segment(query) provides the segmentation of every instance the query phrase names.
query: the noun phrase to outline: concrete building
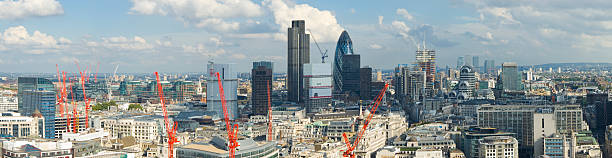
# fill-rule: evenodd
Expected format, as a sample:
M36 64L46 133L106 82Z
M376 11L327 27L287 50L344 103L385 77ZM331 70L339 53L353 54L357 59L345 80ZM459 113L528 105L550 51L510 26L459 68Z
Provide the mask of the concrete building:
M0 97L0 112L18 111L18 98L14 97Z
M25 140L10 140L2 142L2 153L3 157L8 158L32 157L45 158L59 158L57 157L66 158L74 158L73 148L73 144L71 142L63 141L51 141L41 140L27 139Z
M563 135L558 134L554 134L544 138L543 155L546 155L547 157L554 158L569 158L570 156L571 149L570 148L570 143L567 138Z
M518 158L519 156L518 146L518 142L515 138L507 136L489 136L479 140L479 153L481 158Z
M67 118L65 117L61 117L61 115L56 116L55 125L55 138L63 139L63 134L68 133L73 133L76 131L77 133L89 130L86 127L87 122L86 121L85 116L80 116L77 118L71 118L69 123ZM74 124L76 121L76 126L73 126L73 122Z
M112 138L134 137L137 142L159 142L166 134L165 124L163 116L155 115L120 115L118 116L114 116L101 119L102 128L109 133ZM172 122L171 117L169 121Z
M332 78L331 65L327 63L317 63L315 64L304 64L304 84L303 84L306 88L308 98L305 105L307 113L317 113L323 110L331 107L332 95Z
M523 75L520 75L518 69L518 65L515 63L510 62L506 62L502 64L502 72L500 77L501 81L502 90L507 91L516 91L523 90L521 76Z
M512 137L516 134L512 133L504 132L498 130L494 128L483 128L475 127L462 131L461 134L461 143L459 143L459 147L464 153L466 158L479 158L480 154L479 153L479 140L486 137L495 136L505 136Z
M44 123L44 117L35 117L21 116L17 113L2 113L2 116L0 116L0 137L5 138L9 138L11 137L16 138L21 137L38 136L39 130L43 130L42 133L44 133L44 128L42 128Z
M306 28L304 20L293 20L292 23L291 28L288 28L288 50L287 73L286 84L288 95L288 101L299 103L302 102L304 89L303 82L303 68L304 64L310 63L310 35L305 33L305 28Z
M478 126L485 128L491 127L506 132L516 133L516 137L519 143L519 148L522 154L528 154L541 155L543 146L543 138L555 133L568 134L582 130L583 126L582 111L579 105L542 105L538 106L530 105L482 105L478 110Z
M208 74L206 99L207 107L207 111L216 112L214 119L224 119L224 113L220 94L219 89L218 79L216 74L219 72L224 92L227 111L229 116L228 116L230 120L234 120L239 116L238 109L237 95L238 81L237 74L234 70L234 64L217 64L209 61L208 66Z
M204 143L192 143L175 149L177 158L192 157L227 157L229 153L227 144L227 139L218 136L214 136L210 142ZM259 142L248 138L246 139L237 140L240 145L234 154L243 158L273 158L278 157L278 150L276 147L276 143L272 142L265 141Z
M473 99L475 95L477 79L475 75L475 71L472 66L466 65L465 65L461 67L460 71L460 75L459 82L456 86L454 91L449 95L449 97L458 99L459 100L469 100Z
M416 52L416 62L417 66L414 70L425 72L426 78L425 83L425 96L428 97L432 97L435 93L434 88L434 84L436 80L436 54L435 50L427 49L424 44L422 48L419 47Z
M273 71L273 63L268 61L260 61L258 62L253 62L253 67L251 71L252 78L251 81L252 92L251 95L253 115L261 115L268 116L268 92L272 93Z

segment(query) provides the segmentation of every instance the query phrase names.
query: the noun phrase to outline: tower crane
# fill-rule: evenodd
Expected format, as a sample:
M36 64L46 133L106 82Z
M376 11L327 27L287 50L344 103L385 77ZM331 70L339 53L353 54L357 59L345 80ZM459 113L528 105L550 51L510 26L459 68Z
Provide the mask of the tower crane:
M309 28L308 30L310 34L313 38L313 40L315 43L319 51L320 51L322 63L325 63L325 58L327 58L328 57L327 53L328 51L329 50L325 49L324 53L321 49L313 34L310 30Z
M220 74L219 72L216 73L218 81L220 98L222 102L222 106L224 114L224 120L226 124L226 128L228 135L228 139L229 157L231 158L235 158L235 155L236 147L240 146L237 141L238 125L239 124L234 124L234 126L231 125L225 99L224 92L221 79Z
M388 87L388 83L387 82L381 91L378 95L376 99L376 101L372 107L371 111L364 123L361 129L362 130L358 132L356 139L355 139L353 144L351 144L346 134L347 133L343 133L344 142L346 143L347 148L348 149L343 152L343 156L346 157L355 158L354 150L358 145L360 140L363 136L365 131L377 109L380 103L383 98Z
M176 137L177 124L175 121L172 126L171 124L170 126L170 122L168 118L167 110L165 105L165 101L163 95L163 90L159 77L158 72L155 72L157 84L158 94L160 98L160 105L161 103L163 113L165 126L168 137L168 156L169 158L173 158L173 144L179 142ZM116 73L116 68L115 71Z

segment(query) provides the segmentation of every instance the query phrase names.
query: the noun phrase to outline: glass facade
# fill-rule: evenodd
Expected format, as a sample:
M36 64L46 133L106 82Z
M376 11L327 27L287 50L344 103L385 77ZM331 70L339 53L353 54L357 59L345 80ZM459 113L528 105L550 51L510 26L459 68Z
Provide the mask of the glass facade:
M333 81L334 89L335 93L340 93L343 89L343 77L342 75L344 71L344 61L343 59L345 55L350 55L354 54L353 48L352 41L350 37L346 31L343 31L340 36L338 40L334 58L333 71ZM359 66L356 67L359 68Z
M18 77L18 110L21 115L26 116L31 116L38 110L43 116L45 121L44 123L44 127L39 129L39 130L44 128L44 138L53 139L55 138L55 130L56 94L54 90L54 85L50 80L42 78L26 77Z

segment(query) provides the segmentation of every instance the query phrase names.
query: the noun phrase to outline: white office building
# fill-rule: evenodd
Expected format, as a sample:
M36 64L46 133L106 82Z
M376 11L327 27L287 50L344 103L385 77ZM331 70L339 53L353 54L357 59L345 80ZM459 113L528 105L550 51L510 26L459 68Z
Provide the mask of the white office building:
M237 90L238 84L237 73L233 70L234 64L217 64L209 61L208 65L208 75L206 99L207 106L207 110L217 112L213 119L220 119L224 118L224 113L220 94L219 89L217 74L219 72L220 76L223 88L227 111L228 111L229 119L234 120L239 116L238 110L237 99Z

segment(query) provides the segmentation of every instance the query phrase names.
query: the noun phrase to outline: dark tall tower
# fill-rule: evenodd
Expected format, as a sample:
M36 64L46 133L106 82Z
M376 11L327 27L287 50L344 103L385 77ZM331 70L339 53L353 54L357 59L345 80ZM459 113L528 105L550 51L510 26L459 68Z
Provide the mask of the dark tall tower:
M342 89L342 93L344 94L348 94L351 96L359 96L360 86L360 55L358 54L350 54L344 56L343 61L342 83L343 83Z
M261 61L259 62L253 62L253 67L251 75L252 75L252 84L251 82L252 90L252 97L253 115L268 115L268 89L269 87L271 92L272 88L272 82L273 66L272 62L266 61Z
M372 79L372 68L368 67L365 67L360 69L360 99L363 100L374 100L371 97Z
M293 20L292 23L292 27L288 29L288 61L286 85L288 92L288 101L290 101L298 103L303 101L303 94L304 90L303 81L303 65L310 62L309 43L310 35L305 33L305 20Z

